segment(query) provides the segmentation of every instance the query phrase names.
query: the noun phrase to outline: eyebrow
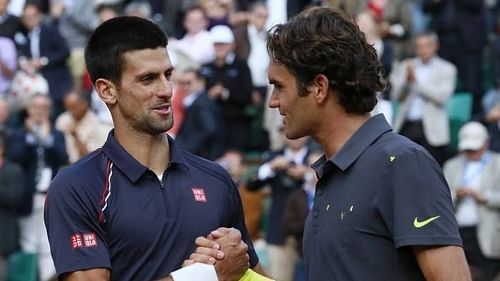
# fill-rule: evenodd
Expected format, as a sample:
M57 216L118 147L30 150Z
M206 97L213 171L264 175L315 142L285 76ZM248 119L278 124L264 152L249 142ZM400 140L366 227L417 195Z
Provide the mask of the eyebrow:
M152 76L150 75L156 76L160 73L172 73L174 71L174 67L172 66L171 66L168 68L163 72L148 71L143 73L138 74L136 77L137 80L140 80L148 76Z

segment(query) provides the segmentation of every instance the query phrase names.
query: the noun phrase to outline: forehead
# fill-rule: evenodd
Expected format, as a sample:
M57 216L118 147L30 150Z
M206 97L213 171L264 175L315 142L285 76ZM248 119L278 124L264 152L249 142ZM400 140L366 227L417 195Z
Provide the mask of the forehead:
M415 42L416 42L417 45L428 44L433 44L435 43L433 38L430 36L426 35L422 35L422 36L417 37Z
M271 60L268 75L270 81L274 81L283 82L286 80L288 82L295 80L294 76L288 69L284 64L279 63L274 60Z
M135 74L139 74L143 72L163 72L173 67L165 47L159 47L155 49L148 49L136 50L125 52L122 56L124 64L123 63L122 75L126 72L131 72Z
M33 97L30 104L31 104L31 106L39 107L40 106L45 106L50 105L50 100L48 96L44 96L40 95L39 96Z

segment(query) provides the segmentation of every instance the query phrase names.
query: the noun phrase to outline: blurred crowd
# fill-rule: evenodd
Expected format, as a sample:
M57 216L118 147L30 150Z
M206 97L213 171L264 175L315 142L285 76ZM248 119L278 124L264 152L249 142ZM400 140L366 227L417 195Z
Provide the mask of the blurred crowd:
M270 275L280 281L305 280L300 256L303 225L314 198L315 173L308 166L321 156L321 149L310 139L289 140L282 133L282 119L277 110L270 110L266 105L271 89L267 76L269 62L265 43L271 27L312 6L329 6L341 9L351 15L375 49L384 68L384 76L389 86L381 93L373 114L383 113L395 130L425 147L444 168L445 175L450 184L467 255L476 280L491 281L500 270L500 198L497 157L500 149L500 8L496 0L207 0L0 0L0 230L0 281L6 278L9 256L19 251L37 254L39 280L50 280L55 275L43 223L43 205L49 182L59 170L103 145L113 124L109 111L93 89L86 71L84 49L89 34L102 22L120 15L137 16L150 19L162 27L169 36L168 51L175 69L173 98L174 126L169 132L183 148L202 157L216 161L226 168L240 189L247 225ZM467 123L457 135L458 143L453 145L447 106L454 96L465 93L471 99L460 110L468 113Z

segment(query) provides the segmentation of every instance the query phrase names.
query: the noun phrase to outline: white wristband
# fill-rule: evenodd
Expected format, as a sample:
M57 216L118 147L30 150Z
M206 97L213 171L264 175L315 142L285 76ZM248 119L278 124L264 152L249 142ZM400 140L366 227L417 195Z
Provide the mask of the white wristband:
M182 268L171 273L172 278L176 281L190 281L194 280L215 281L219 281L214 266L200 263L195 263L195 264Z

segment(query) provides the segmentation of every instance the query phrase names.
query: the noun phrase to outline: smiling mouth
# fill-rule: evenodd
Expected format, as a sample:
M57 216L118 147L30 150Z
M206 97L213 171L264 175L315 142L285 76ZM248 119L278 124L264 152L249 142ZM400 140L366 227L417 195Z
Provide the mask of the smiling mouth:
M169 114L171 111L171 105L169 104L163 104L165 105L161 105L153 108L153 110L161 114Z

